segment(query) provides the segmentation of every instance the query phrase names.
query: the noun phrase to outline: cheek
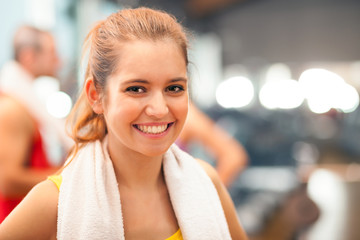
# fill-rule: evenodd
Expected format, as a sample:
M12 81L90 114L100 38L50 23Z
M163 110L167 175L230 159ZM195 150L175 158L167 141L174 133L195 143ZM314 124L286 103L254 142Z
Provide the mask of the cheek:
M104 114L106 122L108 128L108 132L119 136L125 136L129 132L133 118L134 118L132 113L126 108L111 106L112 107L108 107L107 111Z
M185 122L188 112L188 106L189 104L188 99L187 97L178 102L173 104L173 111L177 116L177 117L181 122Z
M131 123L132 122L136 119L139 114L141 107L138 101L132 101L128 99L118 98L120 99L112 99L111 102L108 102L106 114L107 115L109 120L111 120L114 124L118 125Z

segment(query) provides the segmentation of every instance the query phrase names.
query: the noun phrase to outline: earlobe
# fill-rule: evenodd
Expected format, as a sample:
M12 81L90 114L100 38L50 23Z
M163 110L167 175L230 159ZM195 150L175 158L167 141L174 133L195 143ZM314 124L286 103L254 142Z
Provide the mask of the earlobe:
M92 78L88 78L90 79L87 79L85 85L85 89L88 101L94 112L98 114L102 114L103 112L103 108L100 95L96 89Z

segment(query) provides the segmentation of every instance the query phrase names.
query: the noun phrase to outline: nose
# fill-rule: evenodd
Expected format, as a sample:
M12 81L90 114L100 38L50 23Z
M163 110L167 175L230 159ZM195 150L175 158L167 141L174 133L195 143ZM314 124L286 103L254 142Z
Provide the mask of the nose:
M145 112L148 116L155 118L160 119L168 114L169 110L168 107L167 102L163 94L164 93L158 92L160 93L154 93L150 98L148 102L146 107Z

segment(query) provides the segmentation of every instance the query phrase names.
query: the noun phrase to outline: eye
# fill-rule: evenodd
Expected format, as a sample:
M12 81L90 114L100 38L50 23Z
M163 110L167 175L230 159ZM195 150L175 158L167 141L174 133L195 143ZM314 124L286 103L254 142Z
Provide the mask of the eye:
M180 85L173 85L168 87L167 87L166 91L176 93L184 91L184 87Z
M140 93L144 93L146 91L144 87L138 86L133 86L126 88L125 92L126 90L126 92L137 93L137 94Z

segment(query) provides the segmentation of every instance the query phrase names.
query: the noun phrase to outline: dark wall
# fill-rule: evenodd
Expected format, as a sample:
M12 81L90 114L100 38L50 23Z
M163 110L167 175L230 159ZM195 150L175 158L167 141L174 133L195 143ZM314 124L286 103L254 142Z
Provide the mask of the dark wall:
M223 61L224 65L253 61L276 62L295 62L324 61L352 61L360 59L360 0L250 0L240 1L203 18L192 18L186 9L184 0L139 0L138 4L164 9L172 13L192 30L206 32L216 32L223 41Z
M223 11L212 19L212 25L211 29L219 34L223 40L224 56L224 64L232 64L260 58L268 62L295 62L318 61L351 61L360 59L360 1L356 0L250 0L244 3L235 5L230 9Z

